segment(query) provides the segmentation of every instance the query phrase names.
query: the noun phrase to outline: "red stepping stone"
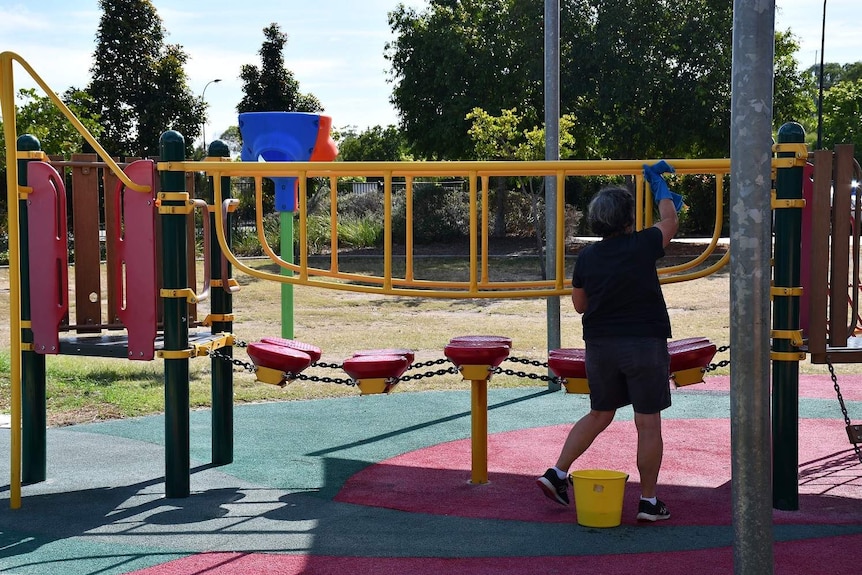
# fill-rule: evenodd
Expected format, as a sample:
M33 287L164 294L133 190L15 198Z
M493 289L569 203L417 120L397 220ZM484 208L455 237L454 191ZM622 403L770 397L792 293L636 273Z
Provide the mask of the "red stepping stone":
M415 354L413 350L397 348L390 348L388 349L362 350L354 352L353 357L372 356L388 356L392 355L397 356L402 356L408 359L408 366L414 362Z
M262 342L293 349L304 352L310 356L313 364L319 361L322 355L322 351L317 347L300 341L275 337L267 337L260 340Z
M307 368L311 363L311 358L309 354L299 350L283 346L262 342L248 344L247 353L257 367L265 367L291 373L298 373Z
M512 342L511 338L503 336L475 335L468 335L466 336L458 336L451 339L449 343L472 342L501 343L505 343L511 350Z
M458 366L471 365L486 365L497 367L508 357L511 343L497 342L489 340L452 340L444 349L445 356Z

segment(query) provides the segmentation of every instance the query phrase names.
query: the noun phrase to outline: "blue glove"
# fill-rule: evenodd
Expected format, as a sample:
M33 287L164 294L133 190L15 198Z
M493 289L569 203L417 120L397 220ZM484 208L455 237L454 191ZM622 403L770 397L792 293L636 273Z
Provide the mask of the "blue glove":
M664 160L661 160L652 166L645 164L643 166L644 177L651 187L656 205L663 199L671 199L677 212L683 208L684 204L682 196L670 191L664 179L660 174L667 173L675 173L674 168Z

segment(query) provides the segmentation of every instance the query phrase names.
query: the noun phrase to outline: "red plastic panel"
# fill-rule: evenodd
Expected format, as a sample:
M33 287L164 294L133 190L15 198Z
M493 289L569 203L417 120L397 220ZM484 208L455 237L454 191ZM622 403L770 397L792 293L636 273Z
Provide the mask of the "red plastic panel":
M586 378L585 359L585 354L583 349L568 349L563 353L559 353L564 350L554 350L549 354L548 365L550 369L556 376L567 378Z
M343 369L352 378L356 380L374 378L398 378L405 372L409 365L408 358L400 355L370 355L368 356L356 356L346 359L343 363Z
M28 197L28 228L31 320L35 352L45 354L57 354L59 350L59 325L68 310L68 264L66 206L66 191L62 178L52 166L43 162L29 162L27 168L28 185L32 190Z
M298 374L312 364L312 359L310 355L302 351L281 345L271 343L257 342L248 345L247 352L255 365L259 367L264 367L277 370L285 373Z
M585 350L582 348L560 348L549 351L549 355L551 357L563 356L570 357L577 357L583 359L585 356Z
M153 160L138 160L128 165L124 171L134 183L149 186L151 191L147 193L137 192L124 186L120 180L114 193L121 195L116 203L114 232L120 266L115 266L116 280L120 298L118 314L128 333L129 360L152 360L154 356L157 322L157 290L155 224L156 217L154 164Z
M466 336L458 336L451 339L449 343L472 342L501 343L507 345L510 349L512 346L512 342L511 338L504 336L482 335L468 335Z
M488 365L494 367L498 366L509 356L510 346L504 343L496 343L492 341L451 341L444 349L445 356L458 366L469 365Z
M670 361L670 371L674 372L699 367L706 367L713 358L716 352L716 345L707 340L702 341L694 341L686 343L683 341L678 342L672 347L669 343Z
M354 352L353 357L368 356L379 356L392 355L405 357L408 361L408 365L412 364L415 358L415 354L413 350L398 348L394 348L390 349L361 350Z
M668 351L673 354L675 350L691 348L691 346L706 343L711 343L707 337L692 337L690 338L685 338L680 340L676 340L668 342Z
M275 337L268 337L260 339L260 342L285 347L303 352L310 357L312 363L318 362L322 355L321 349L315 346L300 341Z

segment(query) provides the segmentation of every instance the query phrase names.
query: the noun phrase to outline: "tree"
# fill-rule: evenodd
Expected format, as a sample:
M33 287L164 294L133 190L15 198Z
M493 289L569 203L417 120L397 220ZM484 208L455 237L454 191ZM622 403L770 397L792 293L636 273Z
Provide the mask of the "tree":
M810 131L814 127L817 90L813 77L807 72L800 71L793 55L799 48L799 43L789 30L785 32L776 32L775 39L775 73L773 115L773 125L776 130L785 123L791 121L799 122Z
M230 126L217 138L226 143L232 155L240 155L242 144L242 138L238 126Z
M60 155L66 157L73 153L80 153L84 144L84 139L51 100L48 96L39 96L35 89L20 89L18 95L20 103L16 111L16 126L18 134L30 134L39 139L42 151L50 155ZM98 141L102 133L102 127L97 116L91 116L87 110L92 102L88 94L75 88L71 88L62 95L61 100ZM5 140L0 121L0 149L5 148ZM0 159L0 171L5 171L5 154Z
M608 158L684 157L694 155L725 156L729 153L730 90L733 6L725 0L563 0L561 4L560 87L562 114L573 114L592 134L598 156ZM469 158L475 151L466 139L466 114L475 106L493 113L517 107L523 120L521 131L541 122L543 84L543 22L540 3L527 0L436 0L422 12L400 6L388 16L396 40L387 45L387 58L391 64L392 100L400 115L400 125L417 155L430 158ZM790 97L791 87L799 87L801 77L792 62L782 62L776 83L782 86L781 114L790 114L801 102ZM780 37L776 47L781 51L788 44Z
M411 148L418 156L430 159L460 159L472 157L473 145L465 136L470 126L466 116L475 106L493 112L516 107L534 121L542 100L542 4L531 0L466 0L432 2L428 9L421 13L402 4L389 14L389 25L397 39L387 44L385 56L391 64L391 80L394 84L391 101L399 112L401 128Z
M862 79L853 81L843 81L834 85L824 94L823 109L823 126L824 142L826 149L836 144L851 143L855 145L855 154L858 160L862 155L862 101Z
M391 125L384 128L378 125L359 133L353 128L334 134L334 138L338 145L339 153L338 159L344 161L401 161L407 159L403 137L396 127Z
M525 122L516 109L503 110L499 116L493 116L480 108L476 108L466 117L472 124L468 132L475 148L476 156L483 160L515 160L528 161L545 159L545 127L535 126L529 129L519 129ZM533 177L517 178L516 187L531 200L531 220L539 254L542 277L546 277L543 249L542 198L544 190L544 178L539 178L537 183ZM579 124L573 115L564 115L559 119L560 151L561 160L593 154L591 147L596 143L589 140L589 136L578 135ZM506 189L506 178L498 178L497 183L494 235L498 237L505 235Z
M188 59L181 46L164 46L165 30L151 0L98 0L102 13L97 35L97 43L88 91L93 97L94 111L101 116L105 129L103 145L108 152L116 155L149 156L158 154L158 138L165 130L176 129L186 138L186 155L190 156L205 116L205 104L190 92L183 66Z
M287 35L281 32L278 24L274 23L263 29L265 39L258 53L261 57L261 68L248 64L241 66L240 78L243 82L243 97L237 107L237 112L280 111L317 112L324 111L320 102L313 94L304 94L299 91L299 83L292 72L285 67L283 52L288 39Z

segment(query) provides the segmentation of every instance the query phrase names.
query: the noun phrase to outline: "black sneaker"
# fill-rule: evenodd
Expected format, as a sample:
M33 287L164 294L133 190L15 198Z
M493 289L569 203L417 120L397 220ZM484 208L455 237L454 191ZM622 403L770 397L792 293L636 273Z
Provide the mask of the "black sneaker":
M637 521L649 521L653 522L661 520L666 520L670 518L670 513L666 505L658 499L655 505L646 500L642 499L639 502L639 508L637 516Z
M569 505L568 487L569 481L566 479L560 479L555 470L549 468L544 475L536 480L537 485L541 488L546 497L559 503L565 505Z

